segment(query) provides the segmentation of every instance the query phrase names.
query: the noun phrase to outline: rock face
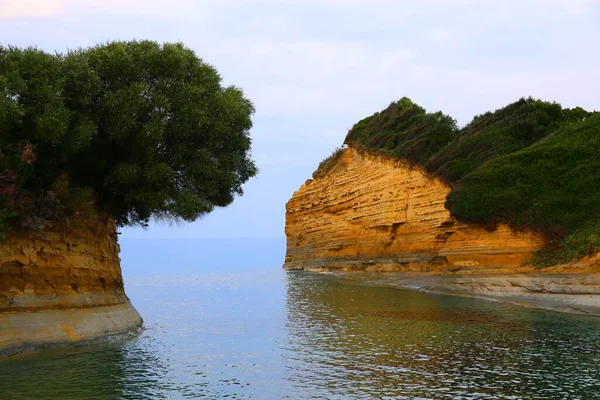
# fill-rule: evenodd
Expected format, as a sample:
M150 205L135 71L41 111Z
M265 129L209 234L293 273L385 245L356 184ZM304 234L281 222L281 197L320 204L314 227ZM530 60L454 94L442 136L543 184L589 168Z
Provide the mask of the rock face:
M61 229L38 231L13 232L0 242L0 354L9 354L57 345L90 341L135 330L141 326L142 319L130 302L125 293L118 256L119 251L114 224L109 222L96 228Z
M444 204L450 188L439 180L426 176L421 170L409 167L401 161L361 153L351 148L347 148L331 171L323 178L307 181L287 204L286 233L288 240L285 269L327 270L404 271L411 270L426 271L447 268L467 269L511 266L517 267L543 244L542 238L534 233L515 233L503 225L492 231L459 223L451 217Z
M422 171L403 162L346 148L336 163L324 177L308 181L293 196L286 206L287 251L284 268L290 270L325 271L408 272L412 274L400 274L409 286L426 290L477 295L483 292L490 292L490 297L502 298L507 291L536 292L526 285L512 285L502 277L511 275L514 282L522 282L514 276L539 276L600 273L597 260L587 260L571 265L545 269L540 272L525 264L532 254L543 246L543 238L534 232L515 232L503 225L491 230L462 223L452 218L444 203L450 188L440 180L428 176ZM581 279L559 279L553 278L551 282L563 282L564 286L554 285L560 293L568 293L570 282L578 287L572 291L589 296L598 296L600 292L600 279L589 279L584 282L594 282L581 292ZM594 297L591 302L597 305L600 313L600 297ZM418 286L406 280L420 278ZM484 276L495 276L492 284ZM421 278L431 280L431 285L424 283ZM538 287L544 287L536 277Z

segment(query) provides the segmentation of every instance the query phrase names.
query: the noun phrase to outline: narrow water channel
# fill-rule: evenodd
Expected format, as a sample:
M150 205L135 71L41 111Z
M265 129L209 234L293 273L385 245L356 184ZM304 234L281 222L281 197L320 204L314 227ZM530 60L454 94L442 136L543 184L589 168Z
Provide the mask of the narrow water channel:
M371 286L358 279L348 279L341 276L258 269L195 274L176 277L130 277L127 281L128 293L146 321L146 331L140 336L128 341L71 349L54 350L0 361L0 399L177 399L181 398L232 399L400 399L404 398L445 399L583 399L600 398L600 319L545 311L474 299L434 295L404 290Z

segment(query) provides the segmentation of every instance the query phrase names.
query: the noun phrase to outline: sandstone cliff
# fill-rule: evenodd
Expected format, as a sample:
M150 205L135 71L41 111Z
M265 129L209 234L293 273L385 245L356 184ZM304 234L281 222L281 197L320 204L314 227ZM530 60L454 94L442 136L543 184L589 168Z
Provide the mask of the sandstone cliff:
M141 326L142 320L125 295L118 254L119 250L114 225L109 223L92 229L87 228L14 232L0 242L0 354L7 354L60 344L82 342L131 331Z
M440 180L426 175L423 171L404 162L347 148L324 177L308 181L293 196L286 206L287 251L284 268L290 270L324 271L411 272L407 277L436 276L435 285L429 285L421 280L418 285L413 282L405 285L435 291L447 291L474 294L478 292L490 292L492 297L502 297L510 283L485 280L483 275L528 277L525 281L513 278L512 290L524 293L562 291L596 296L590 302L600 313L600 279L591 279L583 283L576 278L568 290L570 279L560 281L566 286L555 285L529 284L533 275L600 273L597 260L582 260L574 264L539 270L527 265L527 261L543 244L543 238L534 232L515 232L506 226L499 226L492 230L462 223L454 219L443 205L450 188Z
M439 180L427 176L419 169L410 167L401 161L389 159L364 153L348 148L325 177L309 181L297 191L287 205L286 233L288 240L285 269L307 269L385 271L403 271L412 270L425 271L455 268L468 269L498 267L518 267L543 244L542 238L534 233L515 233L503 225L492 231L462 224L452 218L443 205L450 188Z

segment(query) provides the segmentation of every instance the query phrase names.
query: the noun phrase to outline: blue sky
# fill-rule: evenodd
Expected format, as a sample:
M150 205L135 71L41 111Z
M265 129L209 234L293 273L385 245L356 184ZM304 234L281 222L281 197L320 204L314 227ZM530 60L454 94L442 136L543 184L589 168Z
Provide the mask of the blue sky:
M0 0L0 43L21 46L36 46L48 51L62 51L112 40L146 39L183 42L220 71L226 84L241 86L257 107L252 133L253 153L261 173L245 185L245 196L226 209L220 209L196 223L177 226L155 225L148 229L124 229L124 238L201 238L284 237L285 203L326 156L341 143L350 127L360 119L387 106L392 101L406 95L433 112L440 109L454 116L463 125L475 115L502 106L523 96L533 96L574 106L600 110L600 0L278 0Z

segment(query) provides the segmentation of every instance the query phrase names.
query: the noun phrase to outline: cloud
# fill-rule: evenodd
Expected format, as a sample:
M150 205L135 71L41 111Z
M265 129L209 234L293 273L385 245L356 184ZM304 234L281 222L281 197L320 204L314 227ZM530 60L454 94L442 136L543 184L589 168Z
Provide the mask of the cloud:
M28 17L46 17L61 14L64 12L64 8L66 4L66 0L0 0L0 19Z
M459 37L457 33L447 29L437 27L431 30L431 38L434 43L440 46L447 47L453 47L458 43Z
M269 33L278 32L284 32L287 30L288 26L285 20L281 18L274 16L265 16L255 20L251 22L254 29L261 31L268 31Z
M580 15L584 15L592 13L595 9L597 12L600 8L600 0L562 0L562 6L564 11L569 14Z
M407 78L411 76L410 72L419 70L419 54L416 49L405 47L370 46L362 42L326 40L268 40L258 41L246 38L223 42L218 47L206 48L205 58L229 69L224 76L237 76L239 83L255 102L259 112L271 115L309 115L313 116L344 115L361 109L365 98L378 88L388 86L386 80L390 77L396 77L406 73Z
M265 4L293 4L311 9L325 5L370 9L370 5L360 1L322 0L207 0L202 2L182 0L172 2L141 0L50 0L44 2L29 0L0 0L0 10L11 10L12 15L43 15L72 12L73 7L108 9L112 12L133 13L138 7L148 14L161 16L161 22L177 28L172 36L193 48L208 62L214 64L229 83L241 86L256 105L260 115L277 116L344 116L350 125L355 119L375 111L404 95L430 106L445 109L446 102L458 110L459 118L468 118L465 111L475 105L474 97L486 97L513 100L523 95L552 94L557 101L568 96L592 99L591 83L597 82L590 66L600 62L599 57L587 55L588 63L581 63L580 53L571 50L576 45L584 48L593 42L590 36L599 31L591 28L585 36L580 26L571 36L569 28L562 29L542 18L530 18L544 12L579 14L598 5L600 0L524 0L518 3L496 0L425 0L417 7L414 2L374 0L383 7L376 14L385 19L399 3L412 9L423 8L408 23L379 25L352 36L355 16L333 11L339 18L333 22L324 13L323 24L330 24L334 28L311 39L312 31L319 32L324 25L315 25L313 14L297 14L297 8L260 7ZM155 27L153 19L151 23L137 18L128 30L139 36L141 27ZM448 7L452 5L464 7L468 12L456 10L451 15L431 5ZM169 12L188 13L190 18L170 18L164 8L175 9ZM124 30L115 26L110 34L122 39ZM500 15L504 16L498 25L490 27L488 22ZM456 97L472 98L457 102L451 100ZM212 11L215 19L205 22ZM580 73L566 76L573 69ZM149 38L165 40L163 35ZM33 7L43 2L46 7ZM551 43L551 51L543 48Z
M0 19L23 18L50 18L76 14L92 14L96 16L101 14L130 15L153 15L162 16L187 14L191 9L198 9L198 3L193 0L177 0L173 2L160 0L0 0ZM216 4L214 0L207 0L206 5Z
M417 58L419 53L416 49L408 48L401 48L397 49L392 49L384 51L381 57L381 66L385 68L393 68L413 62Z
M517 10L529 14L570 14L574 15L587 14L599 9L600 0L527 0L510 2L505 0L424 0L417 2L406 0L371 0L367 3L363 0L189 0L174 0L170 1L158 0L0 0L0 19L21 18L44 18L83 13L96 13L103 11L113 14L158 15L186 15L191 11L213 12L242 7L264 8L273 6L296 7L315 9L332 8L343 10L356 10L368 12L374 12L383 8L408 13L412 10L461 9L503 10L510 9ZM280 21L273 17L266 17L264 22L281 27Z

